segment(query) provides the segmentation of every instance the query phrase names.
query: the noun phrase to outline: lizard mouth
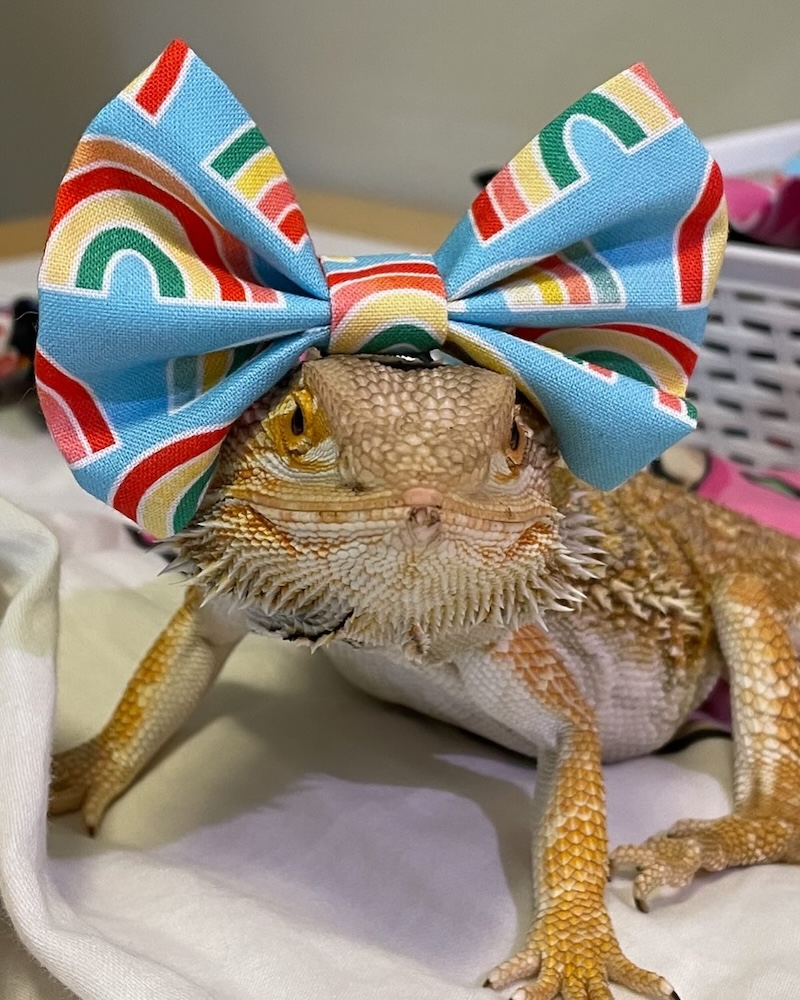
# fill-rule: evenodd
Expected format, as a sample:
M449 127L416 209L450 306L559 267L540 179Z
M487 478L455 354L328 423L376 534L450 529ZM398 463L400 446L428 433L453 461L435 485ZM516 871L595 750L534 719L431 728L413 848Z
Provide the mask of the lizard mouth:
M270 520L312 523L322 521L327 524L343 524L381 522L407 522L410 526L430 528L434 524L453 522L478 526L500 523L522 529L533 523L554 520L557 512L551 504L523 496L499 499L496 495L463 497L452 494L443 497L441 504L424 504L404 502L396 493L385 491L368 495L359 493L351 497L315 498L302 494L281 496L280 500L245 490L229 491L229 496L245 501L255 512Z

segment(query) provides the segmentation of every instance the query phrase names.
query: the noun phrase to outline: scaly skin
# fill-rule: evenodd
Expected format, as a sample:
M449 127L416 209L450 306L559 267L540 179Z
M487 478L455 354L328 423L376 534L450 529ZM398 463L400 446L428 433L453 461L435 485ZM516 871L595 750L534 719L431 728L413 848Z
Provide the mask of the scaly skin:
M612 851L610 864L635 866L634 895L639 907L661 885L685 885L699 870L800 859L800 544L643 474L611 494L583 488L561 465L548 428L503 376L473 368L389 363L388 359L337 357L307 361L293 378L243 417L227 440L214 482L194 522L177 540L178 565L192 582L186 601L146 656L106 728L92 741L55 757L51 811L81 810L90 829L188 716L240 638L251 630L324 647L342 674L369 691L460 725L538 758L534 838L534 919L524 948L489 974L488 984L498 989L520 980L516 1000L608 1000L612 981L651 997L678 996L666 980L629 963L618 945L603 900L609 869L601 762L649 752L668 741L723 673L731 679L735 728L735 807L730 817L680 824L667 835Z

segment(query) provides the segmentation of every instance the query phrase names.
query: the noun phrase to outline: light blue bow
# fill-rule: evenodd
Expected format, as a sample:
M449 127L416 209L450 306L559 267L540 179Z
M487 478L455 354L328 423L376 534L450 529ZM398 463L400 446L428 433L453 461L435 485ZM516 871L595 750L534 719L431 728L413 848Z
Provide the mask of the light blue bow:
M606 489L619 483L693 428L694 411L684 398L723 251L727 228L719 170L640 65L633 67L582 98L550 124L499 173L435 254L319 261L291 188L270 146L227 88L184 43L177 41L90 123L61 186L40 274L40 335L36 370L41 401L51 432L81 485L161 538L183 527L192 517L211 475L221 442L233 422L292 368L312 345L324 351L423 351L452 343L479 365L509 374L552 422L565 461L579 477Z

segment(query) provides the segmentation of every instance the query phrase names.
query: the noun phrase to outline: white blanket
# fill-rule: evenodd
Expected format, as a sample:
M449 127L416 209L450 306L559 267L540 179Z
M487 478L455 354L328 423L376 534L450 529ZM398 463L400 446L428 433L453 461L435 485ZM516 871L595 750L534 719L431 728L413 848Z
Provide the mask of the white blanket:
M110 810L95 841L86 837L76 816L45 823L47 771L59 661L55 743L61 748L91 735L105 721L138 660L180 599L180 587L155 577L163 561L134 547L118 516L78 490L45 433L21 410L0 411L0 494L12 503L0 502L0 893L15 933L0 918L0 1000L176 1000L447 1000L488 999L480 984L489 968L520 944L530 919L530 801L536 775L529 762L441 724L377 702L346 686L317 655L252 636L240 647L196 715L135 786ZM800 868L773 866L702 878L687 890L661 896L646 917L632 907L629 882L620 877L608 888L608 902L622 946L631 959L668 977L684 1000L796 1000L800 995ZM637 841L685 816L712 817L730 809L732 748L725 739L709 739L675 755L622 763L607 769L611 843ZM0 295L27 291L33 266L27 264L4 286L0 268ZM322 250L347 252L354 244L322 239ZM57 641L57 592L62 623Z

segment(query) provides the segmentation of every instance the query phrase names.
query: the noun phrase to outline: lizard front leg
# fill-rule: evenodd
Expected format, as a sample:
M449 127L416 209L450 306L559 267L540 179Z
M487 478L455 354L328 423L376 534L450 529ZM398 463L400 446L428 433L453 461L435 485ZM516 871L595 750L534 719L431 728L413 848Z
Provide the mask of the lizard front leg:
M653 837L640 846L619 846L611 856L615 866L634 866L639 870L634 880L634 897L640 909L647 910L647 896L661 885L680 886L688 884L699 870L718 871L731 867L778 862L800 862L800 662L790 628L797 626L796 594L780 594L776 585L770 588L758 577L744 573L728 576L717 586L712 605L720 646L729 669L734 727L734 809L730 815L712 820L686 820L675 825L667 834Z
M513 1000L551 1000L560 994L566 1000L612 1000L608 982L618 982L637 992L654 997L677 997L669 983L658 975L638 968L623 955L614 933L604 900L608 870L606 822L600 739L594 715L570 673L543 633L532 626L521 629L486 658L472 660L462 672L465 682L484 709L506 725L539 743L534 813L533 867L535 898L533 923L522 950L490 972L486 985L499 989L521 980L536 979L513 993Z
M190 587L183 603L147 653L128 685L110 720L98 735L83 744L55 755L53 759L49 809L51 816L80 809L88 831L93 834L110 804L128 787L169 738L191 714L204 693L213 682L230 653L247 631L240 619L215 609L213 605L201 606L201 594L197 588Z

